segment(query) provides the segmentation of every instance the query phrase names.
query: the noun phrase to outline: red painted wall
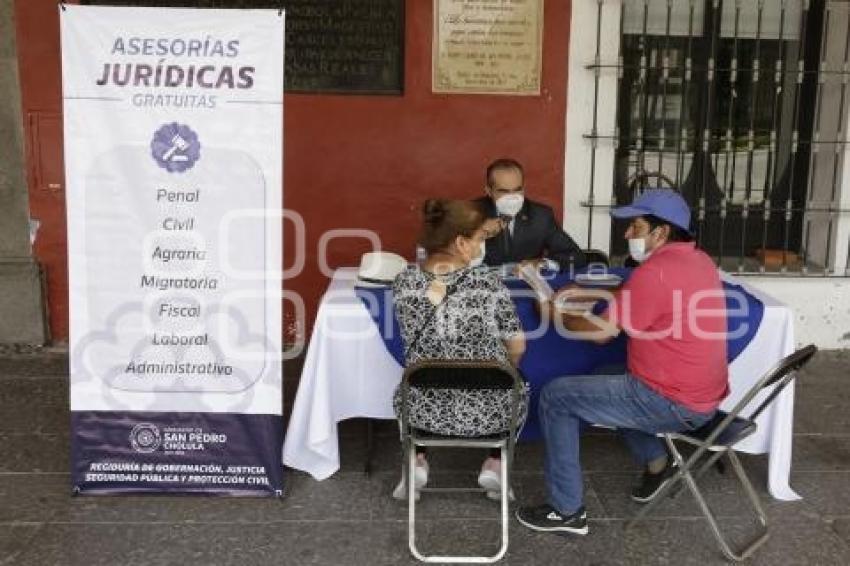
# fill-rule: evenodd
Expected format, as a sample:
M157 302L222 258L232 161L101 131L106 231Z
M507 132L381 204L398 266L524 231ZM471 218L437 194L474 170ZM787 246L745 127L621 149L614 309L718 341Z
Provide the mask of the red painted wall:
M570 1L545 1L543 84L541 96L438 95L431 93L432 0L406 0L405 83L404 96L285 95L284 162L285 206L303 216L306 226L306 266L302 274L284 282L284 288L301 294L307 306L307 330L315 313L315 307L328 281L319 271L317 259L319 239L326 230L344 228L370 229L380 236L383 248L412 258L421 202L431 196L469 198L481 195L485 164L498 157L513 156L526 166L526 182L530 195L562 211L565 107ZM16 0L18 45L32 215L43 221L36 245L37 258L47 267L51 326L54 339L67 340L67 260L65 248L64 192L49 185L61 183L61 81L57 9L55 0ZM328 246L328 263L332 266L356 265L369 244L365 240L337 239ZM295 251L290 222L284 228L286 266L292 265Z

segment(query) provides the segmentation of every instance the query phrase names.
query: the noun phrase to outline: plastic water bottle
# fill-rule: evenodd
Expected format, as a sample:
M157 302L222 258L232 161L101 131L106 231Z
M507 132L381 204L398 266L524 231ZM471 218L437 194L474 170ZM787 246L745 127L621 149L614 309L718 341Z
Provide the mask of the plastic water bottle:
M427 250L421 246L417 244L415 254L415 260L416 264L420 266L424 263L428 256Z

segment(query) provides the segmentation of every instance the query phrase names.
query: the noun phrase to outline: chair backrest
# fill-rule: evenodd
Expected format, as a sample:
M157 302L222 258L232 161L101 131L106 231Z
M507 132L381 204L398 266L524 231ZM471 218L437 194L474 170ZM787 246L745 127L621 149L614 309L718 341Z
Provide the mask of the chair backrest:
M758 393L772 386L772 391L748 417L755 420L795 376L796 372L808 363L817 351L817 347L811 344L798 350L781 360L766 374L758 382L745 397L749 396L748 404ZM745 404L741 406L741 410L747 405Z
M410 386L419 389L482 389L512 391L511 414L509 423L509 432L512 438L518 426L520 407L520 396L524 381L518 371L511 365L494 361L460 360L423 360L405 369L401 385L401 397L402 429L409 428L409 408L408 403Z
M511 367L497 362L448 360L427 360L413 365L404 372L408 385L420 388L462 389L510 389L514 387L516 370Z
M764 410L781 392L784 388L795 376L795 372L808 363L817 351L817 347L811 344L792 353L781 360L758 380L715 427L706 440L706 444L712 444L752 401L757 395L771 387L772 389L765 399L747 417L754 421Z

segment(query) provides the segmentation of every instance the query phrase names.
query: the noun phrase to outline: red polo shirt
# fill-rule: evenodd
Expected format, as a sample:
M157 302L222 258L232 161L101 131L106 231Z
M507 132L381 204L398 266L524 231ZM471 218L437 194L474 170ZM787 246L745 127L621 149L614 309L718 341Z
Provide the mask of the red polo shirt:
M716 408L728 392L727 336L726 302L718 272L712 260L692 243L667 243L654 251L647 260L634 270L627 282L616 294L605 316L628 334L627 363L629 372L660 394L695 411L708 412Z

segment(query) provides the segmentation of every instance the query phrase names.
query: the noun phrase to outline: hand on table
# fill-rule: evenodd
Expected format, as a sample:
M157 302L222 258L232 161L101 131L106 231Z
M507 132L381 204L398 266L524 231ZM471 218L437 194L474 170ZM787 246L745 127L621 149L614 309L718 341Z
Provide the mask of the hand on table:
M609 298L609 293L603 290L584 288L579 286L574 283L570 283L557 291L554 296L551 305L553 312L577 316L582 316L592 309L593 305L601 299L605 299Z

